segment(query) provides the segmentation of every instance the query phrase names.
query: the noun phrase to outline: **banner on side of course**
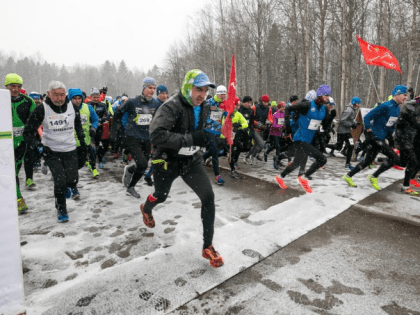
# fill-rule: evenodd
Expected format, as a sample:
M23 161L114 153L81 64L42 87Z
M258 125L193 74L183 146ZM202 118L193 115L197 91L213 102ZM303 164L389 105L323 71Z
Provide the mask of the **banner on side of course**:
M0 108L2 108L2 115L0 115L0 198L0 301L0 314L18 314L24 312L23 303L24 294L23 291L23 279L20 246L20 237L18 221L17 201L15 172L12 119L11 98L9 90L0 89Z

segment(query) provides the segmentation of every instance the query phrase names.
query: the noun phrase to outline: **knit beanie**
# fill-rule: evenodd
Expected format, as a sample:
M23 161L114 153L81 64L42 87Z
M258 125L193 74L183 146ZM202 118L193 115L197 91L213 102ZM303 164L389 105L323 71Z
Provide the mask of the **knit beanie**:
M317 95L318 97L321 96L331 96L331 90L329 86L327 85L320 85L317 91Z
M167 86L163 85L159 85L156 90L156 94L158 95L162 93L168 93L168 89Z
M18 84L22 85L23 84L23 80L18 74L14 73L10 73L5 76L5 84L3 85L7 86L11 84Z

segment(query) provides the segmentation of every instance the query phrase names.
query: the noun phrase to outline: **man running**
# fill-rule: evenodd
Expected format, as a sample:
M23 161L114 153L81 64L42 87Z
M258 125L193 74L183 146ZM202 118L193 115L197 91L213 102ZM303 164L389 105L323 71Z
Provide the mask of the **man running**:
M245 163L250 164L257 165L257 156L264 147L264 142L263 137L264 131L268 125L272 126L272 111L271 106L269 106L270 99L268 95L263 95L261 98L261 103L257 104L252 107L254 114L254 145L248 153L245 158ZM251 157L251 160L248 159ZM259 156L258 159L263 160L259 158Z
M364 118L365 134L366 141L368 142L368 148L366 156L363 162L359 163L355 168L342 177L351 187L357 187L357 185L353 182L352 177L372 163L379 152L380 152L388 157L375 172L367 177L373 188L377 190L381 190L378 184L378 176L390 168L395 165L399 165L400 161L399 157L385 141L388 134L393 132L400 112L400 105L404 103L408 97L407 92L407 87L402 85L396 85L392 92L392 99L379 105L371 110Z
M87 156L83 156L82 153L84 149L80 144L80 142L75 131L77 149L78 155L78 169L80 169L84 166L87 165L92 174L95 179L99 174L96 168L95 155L92 147L91 146L91 138L95 138L96 132L98 125L98 117L93 107L83 102L83 95L81 89L76 88L72 88L68 90L68 97L72 104L79 109L82 125L84 131L85 137L85 142L87 146ZM76 186L70 187L72 191L72 199L79 199L80 195L78 191Z
M419 196L418 192L413 190L410 185L414 185L417 189L420 185L415 179L416 174L420 168L420 148L415 141L419 133L420 127L420 97L406 102L402 105L396 125L395 136L395 141L400 153L401 164L406 167L405 170L405 174L403 184L401 191L405 194L413 196Z
M160 104L153 98L156 88L156 83L154 79L150 77L146 77L143 81L143 87L141 95L129 100L119 107L115 113L114 119L113 134L112 138L115 137L114 133L119 124L124 114L126 114L128 118L125 130L126 138L126 145L130 152L135 162L134 164L125 167L122 181L125 187L127 187L126 192L127 196L132 196L136 198L140 198L140 194L136 191L134 187L143 175L148 166L148 161L150 156L151 148L149 138L149 127L156 110Z
M26 153L27 143L24 138L23 133L25 126L26 125L31 112L35 109L36 105L34 101L29 97L20 93L23 82L22 78L17 73L11 73L6 75L5 80L5 86L11 92L12 115L13 135L14 147L15 165L16 185L18 209L19 213L24 213L28 208L22 196L20 189L19 179L18 175ZM26 186L31 187L36 186L31 176L26 182ZM33 172L33 160L31 165L24 166L30 168L29 173Z
M188 72L184 79L180 92L173 96L160 107L150 126L150 139L155 148L152 158L154 165L154 172L155 192L149 195L144 203L140 207L145 225L152 229L156 224L151 211L156 205L165 201L168 195L173 182L180 175L184 181L197 195L201 201L201 219L203 226L203 237L204 241L202 253L202 257L210 260L210 265L215 268L220 267L224 264L223 260L212 245L214 230L215 211L214 194L211 183L202 164L202 154L200 148L206 146L206 136L203 130L209 111L209 105L205 100L209 87L215 88L214 84L210 82L208 77L200 70L195 69Z
M221 85L216 88L216 95L208 100L210 107L209 115L207 119L206 124L204 129L207 135L207 139L209 144L209 149L205 153L203 157L204 161L208 164L211 155L212 166L215 178L216 184L221 185L225 183L224 179L220 176L219 163L219 152L221 147L220 142L221 131L222 125L222 118L223 110L219 108L226 98L227 90L225 86Z
M108 109L108 105L100 101L100 91L95 88L91 88L91 100L88 105L92 106L96 113L98 117L99 121L98 126L94 140L97 155L99 164L99 168L104 168L104 164L105 160L104 157L108 149L110 143L109 136L109 121L111 114Z
M287 166L280 175L275 177L276 181L283 190L288 188L284 182L284 178L296 168L300 166L300 171L298 174L298 181L304 190L309 193L313 192L309 184L308 180L313 173L321 167L326 164L327 160L325 156L316 148L311 143L315 134L318 130L322 122L326 115L327 110L324 104L328 104L331 91L330 86L322 85L317 89L317 98L312 101L305 101L292 106L287 107L285 112L286 134L290 134L292 131L290 125L290 113L292 112L299 115L299 127L293 138L294 143L295 157L292 163ZM303 174L302 173L308 157L311 156L316 160L307 171Z
M331 149L330 156L334 156L334 150L341 151L344 143L347 149L346 158L345 169L352 170L354 166L351 166L350 162L354 147L350 142L350 140L352 137L350 130L358 128L355 120L356 115L361 103L361 99L358 97L353 97L350 104L344 110L339 121L339 125L337 129L337 140L336 144L332 145L327 145L327 147Z
M66 87L62 82L56 81L51 81L48 86L48 95L42 105L36 107L29 117L28 123L24 131L24 136L30 147L36 148L42 152L54 179L54 187L55 205L57 212L58 222L63 223L69 220L66 204L66 198L71 198L71 190L67 187L75 187L78 182L78 154L76 148L75 130L82 148L81 155L86 156L87 152L87 148L79 111L77 106L72 104L66 96ZM41 124L43 128L42 144L36 139L37 130Z

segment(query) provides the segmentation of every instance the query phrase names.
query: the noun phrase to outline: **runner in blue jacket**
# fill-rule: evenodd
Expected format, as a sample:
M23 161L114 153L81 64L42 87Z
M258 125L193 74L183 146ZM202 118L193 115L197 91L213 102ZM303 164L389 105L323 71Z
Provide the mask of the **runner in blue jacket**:
M293 137L295 152L295 157L292 163L285 168L282 173L275 177L276 181L283 190L288 188L284 182L284 178L299 166L302 171L309 155L315 158L315 161L307 171L303 174L299 172L298 177L298 181L307 193L312 193L312 190L307 179L311 179L311 175L322 166L326 164L327 160L323 154L317 149L311 143L315 134L318 130L323 120L326 116L327 111L324 105L329 102L329 97L331 93L330 87L326 85L321 85L317 91L317 98L312 101L304 101L293 106L286 107L285 114L286 133L291 137L290 114L292 112L299 115L299 127Z
M368 144L368 149L365 160L357 165L352 171L343 176L343 179L352 187L357 187L357 185L353 182L352 177L372 163L379 152L380 152L388 157L375 172L367 177L373 187L377 190L381 190L378 184L378 176L393 166L399 164L400 160L398 156L389 145L384 142L388 132L394 132L395 127L400 111L400 106L406 101L408 96L407 91L407 87L402 85L396 85L392 92L392 99L379 105L373 109L364 117L365 137Z

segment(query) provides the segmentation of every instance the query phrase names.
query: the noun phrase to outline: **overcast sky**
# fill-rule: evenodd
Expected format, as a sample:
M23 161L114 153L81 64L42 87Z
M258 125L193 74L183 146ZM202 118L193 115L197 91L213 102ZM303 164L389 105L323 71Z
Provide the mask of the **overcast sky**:
M110 1L88 0L0 0L0 49L8 54L14 54L18 56L31 56L39 52L46 61L59 64L72 65L77 63L95 65L101 64L107 60L114 61L117 65L123 58L130 69L136 67L146 71L155 65L162 66L165 55L170 45L182 37L187 27L187 22L203 7L209 0L118 0Z

